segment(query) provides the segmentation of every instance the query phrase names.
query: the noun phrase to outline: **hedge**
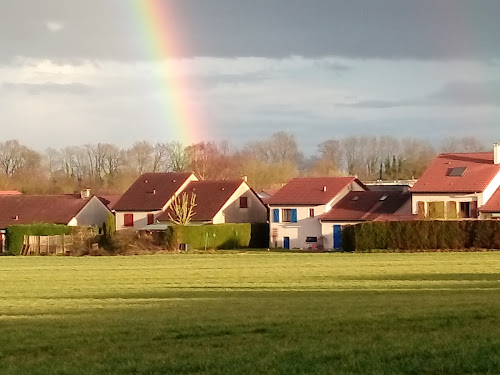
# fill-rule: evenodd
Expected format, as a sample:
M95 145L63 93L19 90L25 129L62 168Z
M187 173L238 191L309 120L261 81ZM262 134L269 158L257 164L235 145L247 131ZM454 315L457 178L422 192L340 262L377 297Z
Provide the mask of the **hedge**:
M268 247L268 240L269 232L268 225L264 223L257 223L253 224L247 223L232 223L228 224L213 224L198 226L172 226L167 229L166 234L166 239L167 247L171 249L176 249L181 244L187 244L189 248L194 249L230 249L249 248L247 247L260 248Z
M64 225L60 225L43 223L34 223L36 224L22 225L14 225L6 228L6 247L8 255L18 255L22 252L24 237L25 235L44 236L67 234L71 234L72 228Z
M500 249L500 221L458 221L427 220L423 221L397 222L368 222L344 227L342 234L343 251L369 251L378 249L407 251L408 250L429 250L452 249L459 250L479 248L490 249Z

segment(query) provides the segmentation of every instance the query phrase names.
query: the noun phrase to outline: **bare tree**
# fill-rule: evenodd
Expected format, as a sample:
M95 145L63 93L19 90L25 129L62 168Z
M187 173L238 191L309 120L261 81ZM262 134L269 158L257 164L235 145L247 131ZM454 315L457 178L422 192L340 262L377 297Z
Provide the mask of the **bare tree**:
M188 193L184 192L176 197L172 197L170 209L172 210L168 214L169 219L174 223L178 225L186 225L190 223L192 219L195 214L194 208L196 207L196 194L192 193L190 197L189 197Z
M139 174L142 174L146 172L152 172L154 169L154 148L149 142L145 141L140 141L134 143L132 147L128 150L126 152L128 162L128 166L134 170Z

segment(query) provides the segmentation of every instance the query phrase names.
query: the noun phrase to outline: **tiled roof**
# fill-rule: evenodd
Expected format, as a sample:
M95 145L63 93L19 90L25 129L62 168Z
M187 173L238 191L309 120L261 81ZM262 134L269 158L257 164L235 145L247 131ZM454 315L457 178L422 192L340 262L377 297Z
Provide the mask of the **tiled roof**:
M114 206L122 196L123 195L101 195L103 196L98 196L98 198L108 209L112 210Z
M170 173L149 173L141 175L123 195L112 208L117 211L152 211L162 209L168 201L186 181L193 173L180 173L172 172Z
M61 224L65 225L82 210L89 201L88 199L83 199L78 195L49 195L45 196L37 195L4 195L0 197L0 228L4 228L11 225L24 224L28 224L38 222Z
M182 191L190 194L196 194L196 201L195 214L192 220L195 221L211 221L217 213L241 185L244 181L214 181L207 180L203 181L198 181L190 182L188 186ZM159 221L168 221L169 219L168 213L172 211L168 210L157 217Z
M317 178L295 178L290 181L270 198L266 200L266 204L271 205L319 205L326 204L332 200L346 187L350 184L355 181L364 186L361 182L354 177L321 177Z
M500 172L500 165L493 164L493 152L485 152L483 153L468 153L440 154L431 164L411 189L411 193L464 193L483 192L496 175ZM450 176L455 167L459 173L459 168L466 168L464 172L459 176Z
M409 201L410 197L409 193L394 191L364 191L360 192L350 192L329 211L321 216L320 220L329 221L370 221L378 219L388 221L390 216L399 210L403 205ZM406 214L410 215L411 211Z
M500 187L487 202L487 203L480 207L478 211L485 212L500 212Z

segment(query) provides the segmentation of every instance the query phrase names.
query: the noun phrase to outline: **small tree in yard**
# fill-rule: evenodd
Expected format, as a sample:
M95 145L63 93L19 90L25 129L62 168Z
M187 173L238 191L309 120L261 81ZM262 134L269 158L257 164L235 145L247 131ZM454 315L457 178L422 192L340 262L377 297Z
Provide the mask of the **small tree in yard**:
M168 213L169 219L174 223L178 225L186 225L191 222L192 218L195 214L194 208L196 207L196 194L192 193L190 198L188 193L184 192L176 197L172 197L171 212Z

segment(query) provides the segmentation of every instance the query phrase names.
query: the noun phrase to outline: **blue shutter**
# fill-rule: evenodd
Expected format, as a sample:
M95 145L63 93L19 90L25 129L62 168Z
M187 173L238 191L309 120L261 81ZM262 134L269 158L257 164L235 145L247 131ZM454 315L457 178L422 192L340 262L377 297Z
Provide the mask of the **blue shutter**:
M273 209L273 222L278 223L279 221L279 209Z
M291 212L291 221L292 223L296 223L297 221L297 209L292 209Z

